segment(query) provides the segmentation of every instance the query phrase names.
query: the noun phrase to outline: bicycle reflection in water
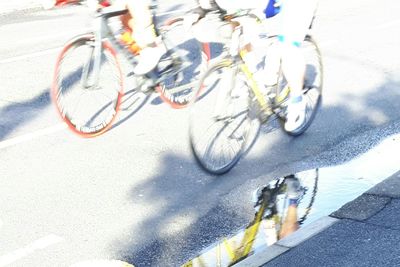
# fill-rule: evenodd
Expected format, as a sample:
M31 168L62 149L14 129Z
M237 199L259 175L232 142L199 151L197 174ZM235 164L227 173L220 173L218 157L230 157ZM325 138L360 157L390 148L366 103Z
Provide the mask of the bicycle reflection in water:
M314 202L318 187L318 181L319 173L318 169L311 170L290 175L271 181L269 184L259 188L253 193L253 203L256 212L254 218L246 228L240 231L234 236L226 238L202 251L197 257L189 261L183 265L184 267L195 266L231 266L241 261L250 255L255 254L262 248L273 244L280 239L285 237L296 231L306 220L311 211Z

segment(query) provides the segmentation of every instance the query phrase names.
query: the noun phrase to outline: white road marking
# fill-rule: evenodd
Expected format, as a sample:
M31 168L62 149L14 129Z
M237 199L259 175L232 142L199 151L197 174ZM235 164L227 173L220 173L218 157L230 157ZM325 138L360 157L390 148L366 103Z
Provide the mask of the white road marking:
M1 60L0 59L0 64L9 63L27 59L30 58L42 56L48 54L54 53L58 51L61 52L62 47L58 48L55 48L44 50L37 52L32 53L18 56L8 58Z
M25 247L15 250L5 255L1 256L0 257L0 267L6 266L15 262L16 261L21 259L33 253L37 250L43 249L50 246L58 243L63 241L63 238L53 234L52 234L35 241Z
M46 128L30 133L16 137L5 140L0 142L0 149L2 149L18 144L29 141L35 138L51 134L57 132L58 132L67 128L67 124L61 123L56 125Z
M89 29L91 28L86 27L82 29L78 31L79 30L67 31L69 32L64 31L48 34L50 35L44 35L42 34L30 37L25 37L18 40L15 40L11 43L14 47L22 45L30 45L40 43L47 43L51 40L69 39L72 37L77 35L81 33L85 33L91 30ZM4 44L4 46L10 47L9 46L9 45Z
M394 20L389 22L383 23L374 27L373 29L378 30L383 30L391 27L396 26L400 24L400 19L396 20Z

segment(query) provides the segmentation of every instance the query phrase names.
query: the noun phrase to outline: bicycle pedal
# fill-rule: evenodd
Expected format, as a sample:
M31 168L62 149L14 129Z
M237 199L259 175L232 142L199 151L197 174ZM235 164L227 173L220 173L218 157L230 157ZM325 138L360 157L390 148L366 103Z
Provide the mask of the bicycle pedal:
M269 110L265 111L261 110L258 115L258 117L262 123L266 122L271 116L273 113Z
M160 76L168 74L168 73L173 71L174 67L174 65L171 61L168 65L164 66L160 67L162 68L159 67L159 71L158 71Z
M162 77L159 79L165 79L163 78L168 77L176 75L180 73L186 66L183 65L185 64L178 63L174 63L168 66L164 69L159 72L159 75Z
M251 105L252 107L253 113L261 122L262 123L266 122L270 117L270 116L274 114L274 112L271 108L271 103L272 103L269 98L266 98L266 99L268 103L266 107L265 108L261 106L256 97L253 97L251 101Z
M157 66L160 72L161 72L165 69L171 67L169 66L173 65L173 60L169 57L167 58L163 58L159 61L158 66Z
M141 92L146 94L154 92L155 88L155 84L153 83L151 79L148 79L138 78L138 87L140 91Z

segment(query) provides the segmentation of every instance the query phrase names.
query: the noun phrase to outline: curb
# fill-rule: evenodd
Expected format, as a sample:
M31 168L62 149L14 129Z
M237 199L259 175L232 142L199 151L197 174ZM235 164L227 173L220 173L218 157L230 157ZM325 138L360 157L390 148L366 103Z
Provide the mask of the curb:
M396 189L400 187L400 171L398 171L367 190L358 197L346 203L340 208L329 215L322 217L311 223L299 229L290 235L278 241L274 244L270 246L265 245L256 253L247 257L233 266L238 267L254 267L262 266L274 259L294 248L309 239L344 219L348 219L356 221L363 221L371 217L384 208L389 203L392 198L400 198L400 190ZM361 210L362 205L359 203L374 203L373 205L369 204ZM358 212L354 212L355 208Z
M330 216L324 216L309 224L301 228L295 232L288 236L278 241L274 244L270 246L265 246L261 248L257 253L250 256L244 259L233 266L238 267L256 267L261 266L298 245L303 242L330 227L334 224L341 220L337 219Z

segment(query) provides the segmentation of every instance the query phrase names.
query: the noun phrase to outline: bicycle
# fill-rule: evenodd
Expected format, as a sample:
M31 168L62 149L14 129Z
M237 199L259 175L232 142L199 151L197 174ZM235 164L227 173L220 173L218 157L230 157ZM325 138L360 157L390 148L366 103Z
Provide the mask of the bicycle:
M239 231L234 235L223 239L217 243L203 250L199 255L182 265L184 267L207 266L233 266L248 257L249 255L256 254L259 249L264 246L270 246L281 238L279 234L285 223L286 217L289 216L288 208L288 180L299 181L300 198L297 207L297 223L299 227L305 223L311 213L315 200L318 189L319 172L318 168L313 170L289 175L273 180L269 184L257 189L253 197L253 201L256 211L253 219L243 230Z
M123 102L124 90L124 74L117 54L135 68L140 50L132 50L133 46L122 41L121 23L117 17L127 13L126 9L117 9L112 6L105 6L94 11L94 27L92 32L76 36L66 43L57 59L51 91L52 100L60 116L72 131L83 137L94 137L104 133L111 128ZM128 72L127 77L132 77L137 85L134 90L148 95L156 91L162 100L167 103L173 108L185 108L192 96L192 89L199 74L206 69L208 58L207 53L208 49L204 50L196 40L185 33L191 33L185 27L184 23L185 15L167 20L155 30L158 39L166 45L167 51L153 71L144 75L136 75ZM155 16L153 11L153 23L157 26Z
M314 39L308 33L301 47L306 59L306 72L303 95L307 102L305 123L297 130L290 132L285 131L283 127L286 119L286 113L287 101L290 91L286 81L282 74L279 58L278 61L274 86L265 87L257 82L244 59L246 50L241 41L243 30L241 23L241 18L252 19L261 22L259 18L253 15L250 10L243 10L234 14L225 15L224 20L232 26L232 33L223 58L219 61L211 65L199 80L199 85L190 104L190 114L189 129L190 147L195 158L202 168L213 174L223 174L232 169L250 146L251 135L255 135L253 143L257 136L261 125L268 122L273 117L278 119L284 131L291 136L297 136L305 132L312 122L321 103L323 80L323 67L320 51ZM278 36L259 31L261 45L261 53L259 65L265 64L263 70L274 74L274 70L268 69L269 63L268 59L273 57L278 44Z

